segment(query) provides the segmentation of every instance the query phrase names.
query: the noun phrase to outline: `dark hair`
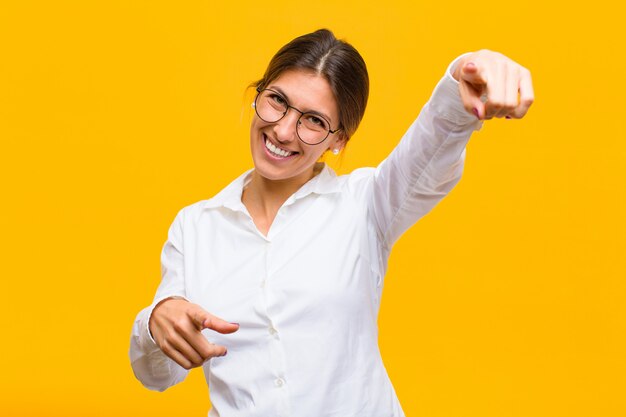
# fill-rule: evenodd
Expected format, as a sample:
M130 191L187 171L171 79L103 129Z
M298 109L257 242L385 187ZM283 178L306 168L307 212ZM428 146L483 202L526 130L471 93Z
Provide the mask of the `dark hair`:
M339 112L339 127L348 139L354 134L364 114L367 103L369 91L369 80L366 65L362 57L353 46L342 40L338 40L330 30L320 29L314 32L297 37L280 49L271 60L262 79L250 85L258 90L263 89L287 70L295 69L312 71L326 78L337 101Z

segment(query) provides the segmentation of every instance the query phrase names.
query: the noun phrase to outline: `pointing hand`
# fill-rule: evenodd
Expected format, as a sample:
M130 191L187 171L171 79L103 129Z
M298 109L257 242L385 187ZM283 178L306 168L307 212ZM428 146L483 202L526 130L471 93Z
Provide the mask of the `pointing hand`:
M200 332L204 329L208 329L225 334L232 333L238 330L239 325L235 323L230 323L209 313L197 305L182 299L169 298L158 304L153 310L149 324L150 331L159 348L169 357L185 369L189 369L200 366L212 357L225 356L227 352L226 347L210 343Z
M524 117L534 100L534 93L530 71L502 54L488 50L482 50L470 54L461 59L452 75L458 81L461 98L465 109L481 120L492 119L493 117L520 118ZM485 94L488 100L484 103L481 98Z

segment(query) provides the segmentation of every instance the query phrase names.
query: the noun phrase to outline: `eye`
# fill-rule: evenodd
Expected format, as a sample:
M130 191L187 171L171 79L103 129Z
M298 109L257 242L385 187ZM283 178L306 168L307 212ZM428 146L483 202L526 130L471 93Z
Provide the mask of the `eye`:
M306 114L306 122L312 125L323 129L327 129L327 124L324 119L321 118L317 116L310 114Z
M316 124L317 125L322 125L323 123L323 122L320 118L313 116L310 117L312 123Z
M281 96L277 94L273 93L270 93L269 96L270 100L271 100L276 104L280 105L281 106L286 106L287 104L286 100Z

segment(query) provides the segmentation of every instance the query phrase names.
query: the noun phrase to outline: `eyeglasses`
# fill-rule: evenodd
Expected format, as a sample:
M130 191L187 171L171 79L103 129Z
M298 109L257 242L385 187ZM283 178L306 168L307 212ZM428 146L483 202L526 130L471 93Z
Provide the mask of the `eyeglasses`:
M279 93L271 89L265 89L261 90L257 89L258 94L255 99L254 106L256 113L261 120L270 123L276 123L284 117L291 108L301 114L297 121L296 128L297 135L302 142L311 145L316 145L323 142L331 133L333 134L340 130L339 128L334 130L330 130L330 123L322 115L312 112L303 112L294 107L289 105L286 99Z

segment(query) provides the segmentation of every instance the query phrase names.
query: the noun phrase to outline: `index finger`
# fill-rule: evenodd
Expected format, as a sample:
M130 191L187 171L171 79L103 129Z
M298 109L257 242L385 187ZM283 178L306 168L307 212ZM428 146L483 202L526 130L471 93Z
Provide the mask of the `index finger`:
M192 315L192 319L198 330L202 330L206 328L216 331L220 333L233 333L239 329L239 324L235 323L231 323L224 320L200 308L198 310L194 311Z
M207 328L223 334L233 333L239 329L239 323L234 323L228 322L220 318L209 313L207 315L203 322L203 328Z
M485 85L487 84L487 76L484 68L480 67L478 63L474 61L469 61L465 63L461 69L461 78L474 86Z

